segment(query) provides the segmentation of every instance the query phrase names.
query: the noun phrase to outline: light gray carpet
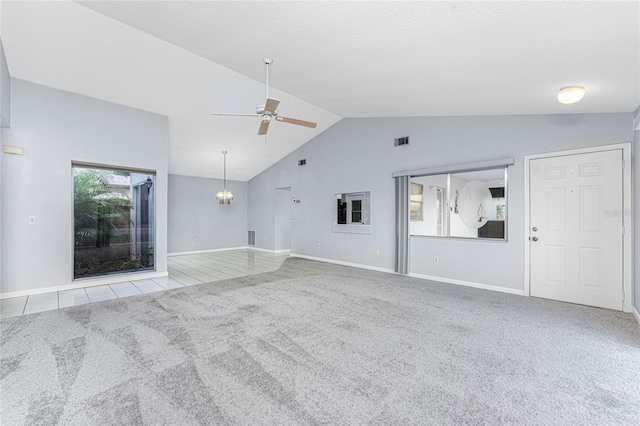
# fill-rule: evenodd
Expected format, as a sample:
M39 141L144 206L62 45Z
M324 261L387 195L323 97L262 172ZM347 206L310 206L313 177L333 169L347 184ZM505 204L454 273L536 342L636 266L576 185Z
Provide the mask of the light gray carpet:
M1 424L5 426L26 424L41 425L324 424L580 424L589 425L640 424L640 327L629 314L485 291L298 259L289 259L276 272L7 319L1 322Z

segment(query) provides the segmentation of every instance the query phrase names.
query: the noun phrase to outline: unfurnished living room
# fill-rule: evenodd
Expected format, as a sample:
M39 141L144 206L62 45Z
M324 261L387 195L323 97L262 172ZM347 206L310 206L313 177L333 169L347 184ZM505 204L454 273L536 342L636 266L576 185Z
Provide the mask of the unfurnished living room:
M573 425L640 425L640 1L497 1L1 1L0 6L0 425L278 425L282 424Z

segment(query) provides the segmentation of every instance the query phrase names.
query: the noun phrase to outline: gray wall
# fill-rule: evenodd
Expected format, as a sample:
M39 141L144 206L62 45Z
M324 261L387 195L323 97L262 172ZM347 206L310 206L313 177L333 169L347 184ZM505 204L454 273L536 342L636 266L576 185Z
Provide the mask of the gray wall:
M168 122L166 117L50 88L13 78L11 100L12 116L11 129L2 129L3 143L24 147L24 156L8 155L2 156L2 242L2 268L1 293L72 284L72 179L71 162L75 161L156 170L156 267L159 272L166 272L167 222ZM28 216L36 216L36 225L28 225Z
M394 210L394 185L391 172L509 157L514 157L517 163L509 169L509 241L505 243L417 238L411 238L411 272L522 290L524 257L524 179L523 156L532 154L633 141L632 114L610 114L401 118L344 119L249 182L248 226L257 232L257 246L273 250L274 222L273 190L278 187L292 186L292 196L300 199L302 203L293 205L292 214L296 219L292 224L291 252L392 270L394 266L395 223ZM335 193L371 191L371 220L373 231L371 235L335 233L331 230L334 219ZM393 147L393 138L410 135L410 146ZM307 166L297 167L297 159L307 158ZM432 260L437 254L441 262L435 265Z
M168 232L168 253L174 253L238 247L243 247L247 245L247 182L233 181L227 181L227 188L233 192L234 198L230 205L220 205L215 198L215 193L223 188L223 181L219 179L213 179L176 175L169 175Z
M0 37L0 128L9 127L10 125L10 76L3 48L2 40ZM2 159L3 155L1 147L3 145L2 132L0 132L0 189L2 185ZM2 223L2 193L0 190L0 223ZM0 287L2 286L2 265L0 260ZM2 240L1 226L0 227L0 243ZM1 243L0 245L0 259L2 258Z
M635 233L634 256L635 281L634 293L635 301L634 305L637 311L640 313L640 169L640 105L636 110L634 124L635 130L634 135L635 141L633 153L635 166L634 171L635 203L635 211L633 212L635 219Z
M5 55L1 39L0 40L0 127L10 127L10 117L11 109L10 111L11 80Z

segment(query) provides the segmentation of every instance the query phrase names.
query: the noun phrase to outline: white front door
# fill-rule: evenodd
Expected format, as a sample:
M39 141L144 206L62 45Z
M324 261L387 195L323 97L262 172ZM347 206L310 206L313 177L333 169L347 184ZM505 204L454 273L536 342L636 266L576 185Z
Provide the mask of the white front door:
M530 160L530 295L539 297L618 310L623 309L623 158L621 149Z

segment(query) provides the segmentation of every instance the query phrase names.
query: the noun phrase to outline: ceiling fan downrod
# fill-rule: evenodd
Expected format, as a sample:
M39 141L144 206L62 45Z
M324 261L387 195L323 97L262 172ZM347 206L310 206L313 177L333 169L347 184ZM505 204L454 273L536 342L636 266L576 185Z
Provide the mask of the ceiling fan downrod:
M272 59L268 57L264 57L263 59L266 65L266 99L269 99L269 67L273 62L273 60Z

